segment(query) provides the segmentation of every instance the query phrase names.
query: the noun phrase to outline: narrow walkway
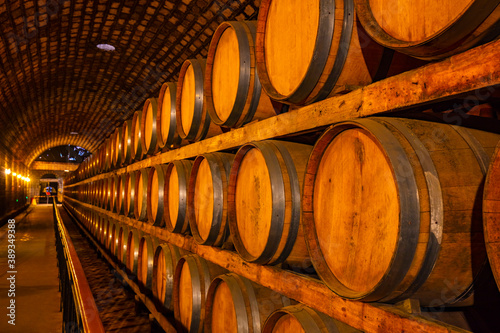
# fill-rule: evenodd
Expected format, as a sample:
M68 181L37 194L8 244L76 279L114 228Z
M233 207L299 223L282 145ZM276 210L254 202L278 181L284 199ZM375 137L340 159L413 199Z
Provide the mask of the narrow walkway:
M110 267L106 260L100 257L85 236L83 236L79 228L70 217L64 208L60 206L59 210L65 226L71 239L80 260L88 282L93 294L104 327L106 332L134 333L159 332L164 332L158 326L152 325L147 312L138 311L137 303L134 298L135 294L130 290L126 289L110 270Z
M60 299L58 273L52 205L39 205L30 208L15 218L15 267L10 269L8 260L9 238L8 234L9 223L0 228L0 332L35 332L39 333L50 332L62 332L62 312L60 312ZM15 327L7 322L11 320L7 315L9 310L7 308L13 298L15 302ZM8 278L15 274L15 296L9 297L10 282ZM6 273L13 270L14 274Z

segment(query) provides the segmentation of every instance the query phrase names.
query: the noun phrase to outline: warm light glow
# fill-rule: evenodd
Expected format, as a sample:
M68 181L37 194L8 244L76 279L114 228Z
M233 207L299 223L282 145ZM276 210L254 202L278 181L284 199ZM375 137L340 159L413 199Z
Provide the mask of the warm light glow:
M13 172L12 174L13 176L17 176L17 173Z
M64 172L69 172L69 170L64 170Z
M6 169L5 172L5 174L11 174L11 170L10 169Z
M22 177L21 174L17 174L17 178L21 178Z
M115 51L115 47L109 44L97 44L96 47L102 50L107 51Z
M27 177L26 180L26 182L30 182L30 178Z

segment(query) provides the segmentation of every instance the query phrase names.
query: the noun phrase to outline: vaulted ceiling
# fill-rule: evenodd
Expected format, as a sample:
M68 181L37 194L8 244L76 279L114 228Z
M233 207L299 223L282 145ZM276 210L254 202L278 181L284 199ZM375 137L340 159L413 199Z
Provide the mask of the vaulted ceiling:
M35 1L0 1L0 143L10 150L15 157L28 165L42 152L51 147L66 144L80 146L92 152L126 119L130 118L134 111L141 108L146 98L157 96L162 83L176 80L183 61L189 58L206 57L212 34L222 21L256 19L260 0L231 0L109 1L59 0L39 0ZM101 51L96 45L105 43L114 46L116 51Z

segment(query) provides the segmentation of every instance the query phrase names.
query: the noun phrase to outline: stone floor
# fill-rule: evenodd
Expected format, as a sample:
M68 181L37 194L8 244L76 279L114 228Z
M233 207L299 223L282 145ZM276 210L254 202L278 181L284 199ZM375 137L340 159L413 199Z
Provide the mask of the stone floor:
M15 269L8 268L8 223L0 229L0 332L34 332L38 333L47 332L62 332L62 312L60 312L60 299L58 273L52 205L37 205L30 208L15 218ZM7 322L11 319L7 316L10 299L15 299L15 327ZM15 297L9 297L10 284L8 279L10 275L15 275ZM12 274L7 271L17 272Z

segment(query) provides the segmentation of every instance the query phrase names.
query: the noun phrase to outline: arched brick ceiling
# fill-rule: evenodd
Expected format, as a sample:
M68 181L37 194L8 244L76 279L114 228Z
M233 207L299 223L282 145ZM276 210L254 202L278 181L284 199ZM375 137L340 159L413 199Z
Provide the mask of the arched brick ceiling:
M92 152L113 132L115 127L131 116L135 110L140 109L146 98L157 96L162 83L176 80L181 65L187 58L206 57L212 34L222 21L256 19L260 0L95 1L71 0L40 0L36 1L0 1L0 142L11 150L14 156L29 165L40 153L49 148L64 144L81 146ZM106 43L117 47L114 52L101 51L95 46L100 43Z

